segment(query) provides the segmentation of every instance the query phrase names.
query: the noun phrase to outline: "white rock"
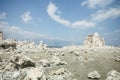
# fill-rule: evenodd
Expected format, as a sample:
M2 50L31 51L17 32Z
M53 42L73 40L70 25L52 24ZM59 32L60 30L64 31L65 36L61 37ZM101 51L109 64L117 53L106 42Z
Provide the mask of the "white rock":
M61 68L56 71L53 71L50 76L50 80L71 80L72 74L72 73L68 71L68 70L64 68Z
M16 66L16 68L20 68L31 67L35 67L35 62L33 60L26 56L22 54L16 54L18 55L14 55L12 58L11 62L15 64Z
M67 63L63 61L60 60L62 59L58 58L60 57L54 56L50 59L50 63L53 65L58 65L56 66L62 65L66 65Z
M88 35L83 43L83 46L88 47L103 47L105 45L104 38L102 38L102 37L97 34L99 33L95 33L92 35Z
M115 70L110 70L112 71L108 72L107 77L105 80L120 80L120 73Z
M24 80L42 80L43 79L44 80L44 70L41 66L40 68L31 68L31 69L27 71L27 75Z
M20 71L16 71L14 72L12 77L15 79L20 75Z
M48 60L44 59L43 59L39 61L40 65L41 63L43 67L50 67L50 62Z
M101 77L100 74L96 71L92 71L94 72L90 72L88 75L88 78L95 79L99 79Z
M117 56L115 60L115 61L119 62L120 60L120 56Z

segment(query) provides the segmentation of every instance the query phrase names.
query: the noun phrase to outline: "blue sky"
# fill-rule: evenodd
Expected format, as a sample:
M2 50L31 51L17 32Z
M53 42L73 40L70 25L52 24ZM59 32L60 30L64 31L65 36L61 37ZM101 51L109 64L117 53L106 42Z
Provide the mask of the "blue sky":
M52 46L57 44L65 44L61 42L66 42L76 44L82 44L83 41L88 34L92 34L96 32L97 32L102 36L104 37L107 45L120 45L120 0L11 0L0 0L0 31L3 31L6 38L14 38L18 40L32 39L33 40L47 40L48 44L50 44L51 42L48 41L59 41L59 42L52 42Z

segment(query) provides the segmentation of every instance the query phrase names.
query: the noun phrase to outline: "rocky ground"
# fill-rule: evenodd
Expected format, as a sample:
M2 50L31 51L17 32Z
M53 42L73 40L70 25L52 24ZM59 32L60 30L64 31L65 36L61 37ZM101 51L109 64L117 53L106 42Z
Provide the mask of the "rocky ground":
M26 47L22 48L24 47L17 46L16 49L10 49L12 48L5 49L1 48L0 51L0 80L120 80L120 48L116 47L104 48L83 48L79 47L73 48L69 47L65 48L43 48L29 47L31 48Z

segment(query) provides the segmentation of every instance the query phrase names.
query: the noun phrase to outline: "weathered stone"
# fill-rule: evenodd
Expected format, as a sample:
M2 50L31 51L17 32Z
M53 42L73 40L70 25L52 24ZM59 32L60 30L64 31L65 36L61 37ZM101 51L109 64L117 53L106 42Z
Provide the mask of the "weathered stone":
M0 42L2 42L3 38L3 32L0 31Z
M112 71L108 72L107 77L105 80L120 80L120 73L115 70L110 70Z
M93 71L93 72L88 73L88 78L93 79L99 79L101 77L99 73L97 71Z
M61 68L56 71L52 72L49 78L51 79L49 80L71 80L72 79L71 76L72 78L72 73L68 71L68 70L64 68Z
M10 62L11 63L9 63L5 66L5 70L13 70L15 68L15 64L14 64Z
M18 79L20 75L20 71L7 71L3 73L2 74L2 78L1 76L2 80L20 80Z
M13 75L12 76L13 79L17 79L19 77L20 73L20 71L14 71Z
M44 67L50 67L50 62L48 60L44 59L43 59L38 62Z
M120 62L120 56L117 56L115 60L116 62Z
M0 45L0 47L2 47L4 49L13 48L11 49L16 49L16 44L17 46L16 42L17 44L16 40L10 39L6 39L5 41L4 39Z
M94 33L94 35L88 35L83 43L83 46L88 47L101 47L105 46L104 38L102 38L102 37L97 34L99 33Z
M67 63L63 61L60 60L62 59L58 58L60 57L54 56L50 59L50 63L53 65L58 65L56 66L62 65L66 65Z
M46 80L46 78L44 74L44 70L41 66L40 68L31 68L31 69L27 71L27 75L24 80Z
M35 67L35 62L28 57L21 54L17 54L19 55L15 55L11 61L11 62L15 64L15 67L16 69L30 67Z

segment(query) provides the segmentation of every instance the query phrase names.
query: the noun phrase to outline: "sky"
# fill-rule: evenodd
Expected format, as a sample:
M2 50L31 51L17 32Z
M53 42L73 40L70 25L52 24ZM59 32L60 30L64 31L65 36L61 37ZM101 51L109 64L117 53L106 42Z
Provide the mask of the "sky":
M83 42L86 36L90 34L95 34L93 33L98 32L100 36L104 37L106 45L120 45L120 0L0 0L0 31L4 32L4 37L7 38L13 38L19 40L31 40L38 41L43 40L43 42L45 42L49 45L58 45L56 46L62 45L66 45L70 44L81 45Z

